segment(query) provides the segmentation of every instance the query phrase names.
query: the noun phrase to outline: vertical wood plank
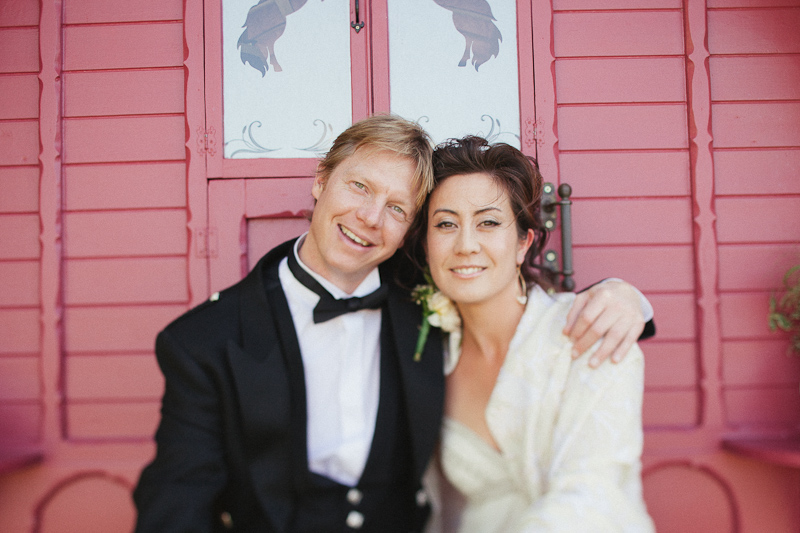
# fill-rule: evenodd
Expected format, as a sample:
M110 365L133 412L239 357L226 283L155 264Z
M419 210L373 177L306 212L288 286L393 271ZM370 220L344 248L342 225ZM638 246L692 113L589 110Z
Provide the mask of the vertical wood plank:
M42 244L40 288L41 293L42 369L43 438L47 446L55 446L62 438L61 382L62 372L62 323L63 309L61 300L62 220L62 168L62 117L61 113L62 83L62 2L42 2L41 10L39 52L41 63L39 78L41 89L39 107L39 139L41 146L39 161L41 170L39 203L40 207L41 229L40 239Z
M213 64L206 66L206 60L204 42L208 36L204 31L204 18L207 10L213 2L203 2L202 7L189 1L184 1L183 25L184 31L183 38L184 44L182 67L184 76L185 89L183 150L186 163L185 173L187 218L186 223L186 231L189 236L187 250L187 287L190 305L196 305L209 297L209 271L208 258L200 253L197 236L203 232L208 225L208 201L207 160L201 143L206 129L206 111L212 106L210 88L205 85L206 68L213 72ZM218 81L221 81L221 71L217 71ZM220 140L223 132L220 128Z
M721 359L719 301L716 288L718 267L717 244L715 240L715 216L713 180L713 149L710 76L708 62L710 58L707 13L704 3L687 1L685 5L685 42L688 88L688 125L692 188L696 278L697 282L697 312L702 380L700 384L704 400L701 406L701 420L707 430L720 431L725 423L720 395Z

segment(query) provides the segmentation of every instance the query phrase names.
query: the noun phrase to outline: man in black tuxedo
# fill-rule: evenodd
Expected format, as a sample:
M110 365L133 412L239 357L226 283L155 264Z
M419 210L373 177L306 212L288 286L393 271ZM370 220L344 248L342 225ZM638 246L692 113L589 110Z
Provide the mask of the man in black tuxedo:
M434 449L441 422L444 388L441 338L434 329L419 360L413 358L421 314L407 292L393 281L401 259L395 255L432 182L430 140L420 126L392 116L375 116L356 123L338 137L320 165L311 191L316 203L309 232L270 251L243 280L180 317L157 336L156 354L166 381L155 461L145 468L133 496L139 512L137 532L152 533L179 531L328 532L357 530L383 533L421 531L430 509L420 480ZM604 332L612 342L601 349L607 355L640 335L644 323L636 291L624 283L610 283L586 295L574 313L577 318L572 332L587 349Z

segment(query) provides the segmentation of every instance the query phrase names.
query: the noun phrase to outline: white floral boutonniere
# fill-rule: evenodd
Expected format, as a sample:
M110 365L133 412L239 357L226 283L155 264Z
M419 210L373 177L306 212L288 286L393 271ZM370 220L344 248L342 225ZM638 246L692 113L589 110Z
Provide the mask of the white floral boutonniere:
M414 354L414 361L420 361L422 352L431 326L438 327L449 333L456 331L461 324L461 320L456 307L452 301L437 289L430 276L426 271L425 278L428 284L416 286L412 292L412 297L416 303L423 307L423 318Z

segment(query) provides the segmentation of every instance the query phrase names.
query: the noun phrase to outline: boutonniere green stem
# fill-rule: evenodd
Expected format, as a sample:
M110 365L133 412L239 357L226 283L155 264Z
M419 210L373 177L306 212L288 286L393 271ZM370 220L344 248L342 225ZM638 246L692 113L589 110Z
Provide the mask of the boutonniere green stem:
M456 331L461 324L460 316L454 303L437 289L429 273L425 272L425 278L428 284L416 286L412 292L412 297L416 303L423 307L423 318L414 353L414 361L420 361L421 357L431 326L438 327L447 332Z

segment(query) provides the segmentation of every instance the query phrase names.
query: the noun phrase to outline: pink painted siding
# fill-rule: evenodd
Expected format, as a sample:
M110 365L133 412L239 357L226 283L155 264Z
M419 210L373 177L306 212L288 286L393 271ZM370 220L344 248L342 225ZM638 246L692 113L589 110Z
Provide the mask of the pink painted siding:
M732 427L774 426L796 427L800 416L800 405L797 401L797 367L788 362L759 317L765 313L768 293L778 285L780 277L789 265L800 262L797 243L800 236L800 203L797 159L800 143L800 107L797 103L800 69L796 54L800 51L800 11L795 8L712 10L708 15L712 108L712 121L715 151L715 183L719 195L716 200L720 268L719 272L725 418ZM758 213L754 221L745 224L746 213Z
M182 3L141 0L116 8L97 1L72 2L64 13L64 175L65 179L64 250L64 340L66 381L65 435L74 440L110 441L147 439L155 429L162 381L151 354L155 333L188 306L185 155L185 142ZM87 386L92 375L106 378L103 386Z
M0 244L0 319L0 416L0 453L35 444L41 436L40 373L41 329L38 310L40 293L39 275L41 254L40 249L38 149L39 145L38 122L38 9L34 2L15 9L0 8L0 91L4 96L0 105ZM6 98L7 94L17 94L19 98Z
M0 454L44 451L46 462L0 473L0 531L61 532L66 524L80 531L129 532L134 516L129 494L143 464L150 459L163 381L153 356L154 336L170 319L241 277L267 248L304 228L313 162L220 161L221 102L216 3L192 0L64 1L13 0L0 3L0 300ZM800 359L785 356L786 336L769 333L765 320L769 297L788 265L800 263L800 6L796 0L520 0L520 43L522 111L525 150L536 150L547 179L573 185L575 261L579 287L606 276L619 276L641 287L656 308L658 337L646 343L645 488L647 503L661 533L795 531L800 527L800 470L723 452L720 441L729 436L785 436L800 431ZM354 116L389 108L387 43L355 39ZM385 4L373 0L376 19L367 31L386 32Z
M767 299L788 266L800 262L800 200L798 196L800 155L800 62L797 51L799 5L795 2L710 2L707 11L695 2L616 2L554 1L554 38L560 178L575 188L574 243L579 286L603 276L620 275L642 288L652 300L658 317L659 337L643 345L647 359L644 417L647 430L645 486L648 505L661 531L794 531L797 527L798 472L773 468L760 472L758 481L789 500L792 511L782 514L763 495L737 483L748 464L719 458L719 439L730 433L797 431L800 414L797 385L800 363L784 354L786 343L766 330ZM683 442L696 451L676 454L672 440ZM675 493L687 494L687 501L677 502Z

